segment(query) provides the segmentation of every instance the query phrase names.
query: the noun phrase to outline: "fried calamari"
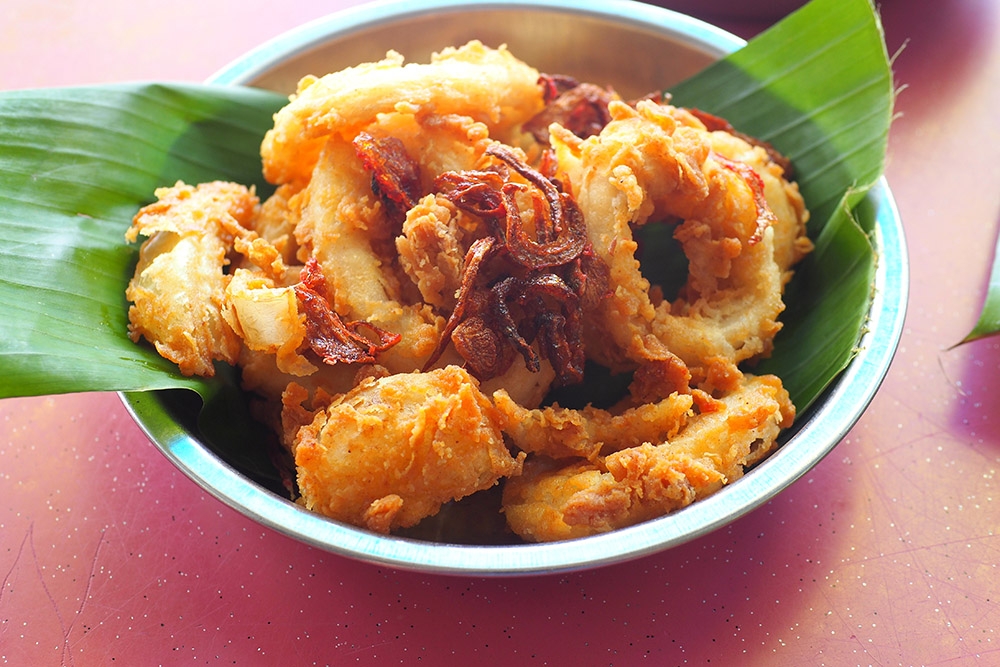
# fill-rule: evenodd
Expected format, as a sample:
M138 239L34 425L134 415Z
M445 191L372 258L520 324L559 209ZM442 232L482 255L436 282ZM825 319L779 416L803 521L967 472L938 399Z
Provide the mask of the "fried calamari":
M213 376L215 360L234 364L240 352L241 340L221 315L226 303L225 291L230 278L223 273L234 238L255 212L258 202L256 196L244 186L213 181L194 187L182 183L155 191L158 201L142 209L135 217L126 235L127 240L134 241L141 235L149 238L143 243L134 277L125 293L129 302L129 334L134 342L143 337L152 342L161 355L177 364L185 375Z
M528 541L554 541L605 532L661 516L702 498L743 475L743 470L773 449L779 430L790 425L795 411L778 379L773 376L745 377L739 388L701 408L677 434L659 442L647 442L623 449L595 461L578 459L567 462L543 456L528 458L521 476L509 480L504 489L504 509L511 528Z
M500 478L518 473L525 454L513 458L507 449L490 401L480 392L474 379L461 369L453 366L424 373L403 373L368 379L316 412L314 419L297 430L290 444L298 472L298 486L304 506L324 515L381 532L413 525L425 517L436 513L442 504L493 486Z
M558 75L541 74L506 51L474 42L435 54L429 63L405 63L398 53L328 75L304 78L262 141L263 171L276 192L262 203L244 186L222 183L166 188L136 216L126 238L148 237L129 288L131 337L147 339L186 374L212 375L216 361L239 365L244 388L257 397L258 415L276 431L295 464L293 493L303 506L337 520L382 533L413 526L446 504L501 483L508 526L525 541L562 540L611 530L672 512L732 481L772 450L795 413L778 377L744 375L745 364L768 355L780 326L784 287L811 246L804 229L809 215L784 157L711 115L672 106L656 95L628 104L610 89ZM654 223L669 228L687 259L687 279L670 300L639 271L637 229ZM595 365L627 377L628 390L603 407L545 402L551 391L586 384Z

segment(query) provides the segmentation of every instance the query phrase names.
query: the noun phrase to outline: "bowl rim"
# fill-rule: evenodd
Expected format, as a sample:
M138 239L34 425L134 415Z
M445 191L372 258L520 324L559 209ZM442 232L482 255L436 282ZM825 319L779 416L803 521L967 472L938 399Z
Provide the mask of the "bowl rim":
M598 5L582 5L574 0L387 0L376 0L317 18L276 36L224 66L209 77L205 83L216 84L242 85L258 77L283 60L303 54L336 37L350 34L362 29L447 11L482 10L548 10L598 18L611 18L621 23L647 29L651 28L715 57L722 57L744 45L746 41L723 29L682 13L633 0L606 0Z
M506 545L472 545L440 543L374 533L322 517L253 483L213 453L163 411L157 392L119 393L124 405L144 433L178 469L211 495L256 522L318 549L373 564L434 574L489 576L545 574L594 568L635 559L677 546L719 529L763 505L808 472L844 438L870 404L887 373L901 336L908 297L909 268L903 227L891 192L883 176L867 194L877 214L873 242L878 258L868 325L860 340L856 356L799 423L795 435L745 477L683 509L647 522L606 533L562 542ZM251 80L286 58L310 50L325 41L356 30L442 10L542 8L608 18L662 31L718 58L741 47L745 41L721 29L677 12L626 0L610 0L599 7L582 8L567 0L496 2L481 0L431 0L414 3L397 0L384 0L331 14L279 35L215 73L207 82L235 86ZM851 400L835 400L849 394Z

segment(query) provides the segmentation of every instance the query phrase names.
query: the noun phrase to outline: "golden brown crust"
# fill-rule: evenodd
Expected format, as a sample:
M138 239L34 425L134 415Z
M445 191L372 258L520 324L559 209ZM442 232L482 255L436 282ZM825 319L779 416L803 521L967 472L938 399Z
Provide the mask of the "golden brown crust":
M693 416L678 434L662 442L649 442L622 450L596 461L577 460L565 463L546 458L531 458L525 463L523 475L508 481L505 487L503 503L509 526L518 534L530 541L552 541L605 532L644 521L684 507L743 475L744 469L774 448L779 431L794 417L794 410L779 380L773 376L745 377L740 387L719 400L716 409Z
M438 511L442 504L494 485L501 478L519 473L523 455L516 458L509 454L498 426L496 412L489 400L480 392L474 379L461 369L453 366L425 373L399 374L365 381L316 412L312 422L298 429L292 441L302 502L307 508L336 519L380 531L413 525Z
M762 223L762 216L773 217L755 188L751 173L733 164L721 151L742 140L716 141L698 120L683 110L643 100L635 108L613 101L609 107L612 119L599 135L581 141L554 126L552 134L560 163L583 210L594 251L608 266L613 297L602 302L591 320L602 335L590 335L591 353L608 365L625 367L674 354L694 369L726 358L733 365L768 353L780 325L777 319L782 310L782 271L775 260L773 228ZM632 227L673 217L682 220L674 232L689 260L689 277L680 298L672 302L654 303L649 282L640 273Z
M222 316L229 277L223 272L233 240L230 228L246 226L254 214L258 201L252 191L240 185L219 182L205 183L195 187L179 182L172 187L156 190L158 201L139 210L126 234L126 240L135 241L140 235L148 237L141 247L138 265L126 291L126 297L131 303L129 310L129 335L135 342L144 337L152 342L162 356L174 362L185 375L213 376L215 360L235 364L240 350L240 339Z
M434 56L431 63L404 63L401 54L390 51L382 61L363 64L318 78L309 76L302 80L290 103L276 114L274 127L266 135L261 148L265 177L272 183L306 182L328 135L337 133L350 137L381 114L404 109L412 114L464 115L486 124L494 136L504 136L543 109L542 89L538 83L539 72L515 58L505 48L491 49L474 40L459 48L449 48Z

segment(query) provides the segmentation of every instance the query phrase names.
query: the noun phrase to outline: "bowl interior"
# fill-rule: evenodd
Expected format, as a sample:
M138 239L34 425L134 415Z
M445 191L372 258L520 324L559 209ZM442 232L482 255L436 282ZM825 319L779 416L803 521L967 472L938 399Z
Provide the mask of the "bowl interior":
M627 99L665 88L696 72L742 43L737 37L685 16L633 2L603 2L600 9L576 7L564 2L447 2L378 3L315 22L266 44L211 77L212 82L251 85L281 92L292 92L303 74L322 74L384 57L388 48L399 52L409 61L426 62L433 52L477 39L494 48L506 44L516 56L543 72L565 74L602 85L611 84Z
M398 536L385 537L334 522L308 512L252 479L230 462L219 458L199 440L193 407L171 391L122 397L137 421L166 456L203 488L244 514L287 535L329 551L375 563L422 571L486 575L539 573L586 568L629 559L674 546L711 531L756 508L804 474L840 441L866 408L887 370L900 335L907 294L907 260L901 226L889 189L883 181L871 194L879 228L875 240L880 259L869 327L859 353L848 368L784 438L783 446L746 476L712 496L670 515L610 534L553 544L469 544L430 542ZM563 2L438 2L376 3L314 22L265 44L214 75L210 82L259 86L289 94L303 75L324 73L382 57L389 48L400 52L410 61L425 61L432 52L476 38L492 46L507 44L515 55L545 72L571 75L583 80L615 87L626 99L669 87L743 44L738 38L694 19L647 5L619 0L586 9Z

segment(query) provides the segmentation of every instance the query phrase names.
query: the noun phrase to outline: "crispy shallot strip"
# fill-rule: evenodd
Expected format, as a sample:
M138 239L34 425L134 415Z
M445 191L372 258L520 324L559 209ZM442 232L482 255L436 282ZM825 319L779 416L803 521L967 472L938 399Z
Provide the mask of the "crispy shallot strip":
M526 123L523 129L531 133L540 144L546 145L549 139L548 128L553 123L557 123L582 138L597 134L610 120L608 109L609 101L619 98L613 91L588 83L581 83L572 77L543 74L539 80L545 93L546 108Z
M513 197L514 184L506 184L503 189L506 217L505 240L509 251L520 263L529 268L538 269L563 265L577 258L584 250L587 240L585 226L582 215L572 197L558 189L553 181L528 165L508 147L501 144L492 144L485 152L500 159L543 193L549 215L536 224L538 241L529 239L522 226L519 212Z
M358 156L362 161L366 169L372 173L372 190L401 217L416 204L421 195L419 165L410 157L401 141L393 137L375 137L369 133L363 131L356 136L353 143Z
M425 364L423 371L429 370L440 358L451 339L452 335L461 322L466 319L472 293L481 267L486 258L492 253L496 245L494 237L485 237L473 243L466 254L461 277L461 284L454 309L445 326L434 350Z
M526 164L523 158L510 147L495 143L484 152L502 161L492 169L444 173L435 180L443 195L459 209L483 219L492 235L475 241L466 256L457 303L427 367L437 361L449 340L481 379L488 379L505 371L511 361L506 351L509 345L521 355L529 371L539 371L543 357L553 363L560 385L581 382L585 358L582 339L581 302L589 285L581 260L588 247L583 218L574 200L551 179ZM487 273L487 283L478 284L484 265L492 258L513 264L513 268L496 278ZM532 203L533 239L523 223L517 195L526 193ZM510 169L522 177L527 183L509 181Z
M377 354L390 348L401 340L401 335L383 330L372 324L361 321L344 322L330 306L328 299L322 295L326 292L325 280L316 259L310 259L302 271L301 282L293 286L299 303L306 316L306 337L310 348L328 364L343 363L376 363ZM361 332L365 331L374 336L375 341Z

